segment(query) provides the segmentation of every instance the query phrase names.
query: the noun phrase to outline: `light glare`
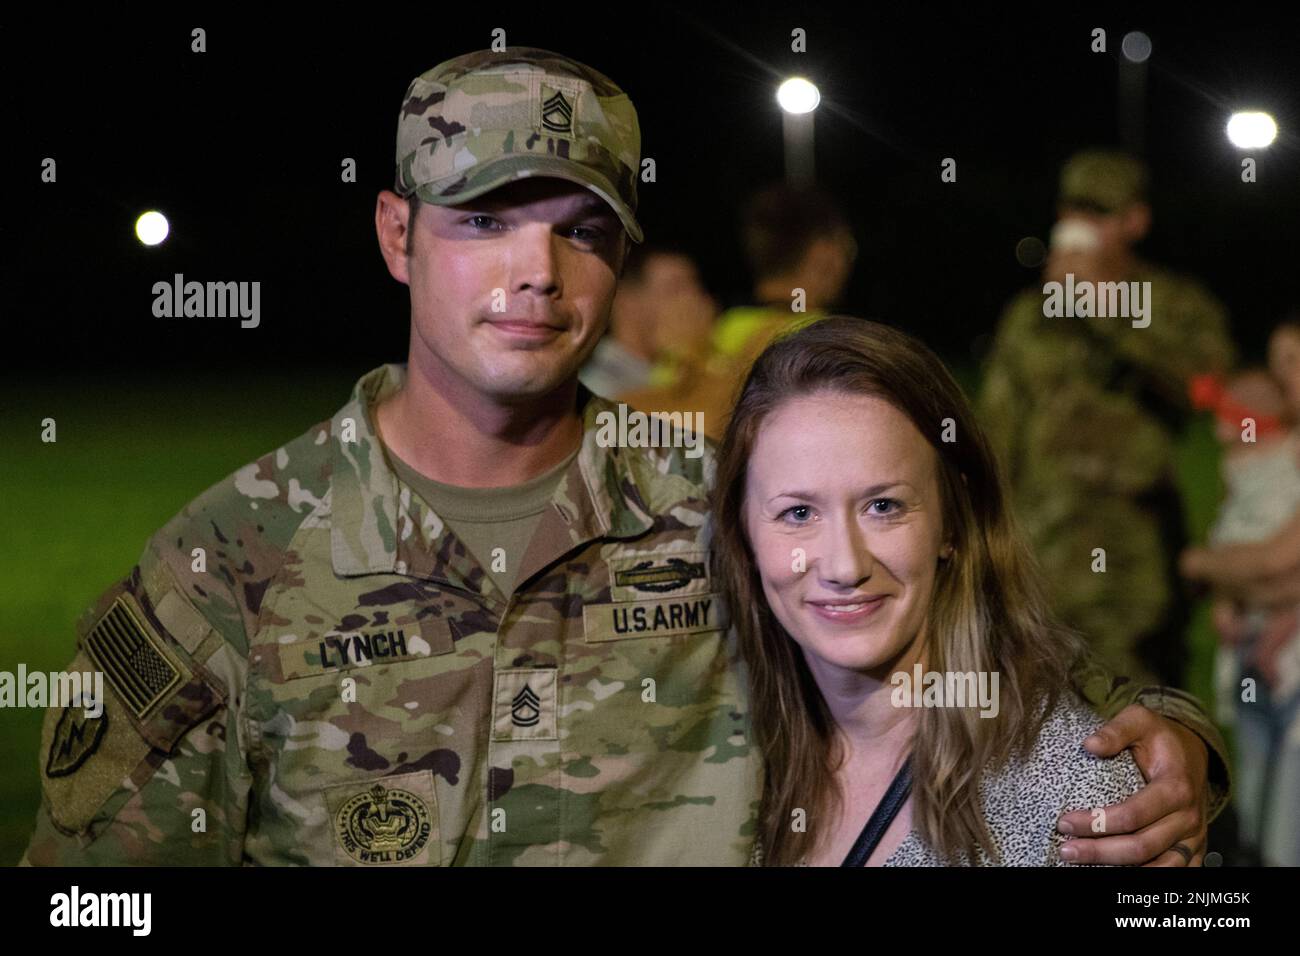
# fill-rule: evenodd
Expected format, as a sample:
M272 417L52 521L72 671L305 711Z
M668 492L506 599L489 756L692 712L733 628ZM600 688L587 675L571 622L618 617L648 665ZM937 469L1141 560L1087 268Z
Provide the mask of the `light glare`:
M782 109L789 113L800 114L811 112L818 106L820 99L820 94L816 86L808 80L801 77L793 77L784 81L779 87L777 93L777 100Z
M1249 149L1266 147L1272 144L1277 134L1277 125L1270 114L1260 111L1242 111L1233 114L1228 122L1226 132L1231 143L1239 149Z
M157 245L164 241L169 233L169 223L164 215L156 211L149 211L142 214L137 220L135 227L136 236L143 245L150 246Z

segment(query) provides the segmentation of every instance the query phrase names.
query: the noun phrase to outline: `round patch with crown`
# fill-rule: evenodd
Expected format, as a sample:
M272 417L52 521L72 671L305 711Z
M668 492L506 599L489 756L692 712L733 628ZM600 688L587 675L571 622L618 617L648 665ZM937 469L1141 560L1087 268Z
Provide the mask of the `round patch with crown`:
M400 863L416 857L428 842L432 829L430 810L424 799L410 791L377 784L345 801L336 812L334 823L339 843L348 855L359 863L382 864Z

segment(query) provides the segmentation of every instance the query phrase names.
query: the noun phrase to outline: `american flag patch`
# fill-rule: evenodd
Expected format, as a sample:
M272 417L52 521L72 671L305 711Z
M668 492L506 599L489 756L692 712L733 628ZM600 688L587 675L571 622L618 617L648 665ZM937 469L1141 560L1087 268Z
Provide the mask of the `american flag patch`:
M131 604L126 594L118 596L105 614L91 629L83 643L85 650L119 696L136 718L143 718L180 681L181 671L156 647L156 640L142 622L142 614Z

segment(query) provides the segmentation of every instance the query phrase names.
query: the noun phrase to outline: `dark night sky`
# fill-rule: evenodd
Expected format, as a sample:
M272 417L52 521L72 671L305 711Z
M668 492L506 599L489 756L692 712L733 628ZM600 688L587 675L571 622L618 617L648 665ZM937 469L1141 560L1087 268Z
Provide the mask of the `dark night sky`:
M1234 7L1214 20L1100 9L1037 14L882 10L831 13L799 3L700 8L648 3L592 6L533 4L516 11L483 3L484 14L438 15L423 29L405 8L355 8L296 19L200 15L67 21L52 6L45 22L3 29L7 88L9 217L5 221L7 331L22 374L155 366L178 372L346 365L359 371L405 355L407 298L383 267L372 229L375 193L391 185L396 115L408 80L443 59L488 45L492 28L505 28L509 44L546 47L585 61L620 82L639 109L644 155L656 157L659 182L641 185L641 219L649 238L682 242L697 253L709 284L729 304L745 301L748 289L735 241L735 211L747 192L782 173L780 119L771 95L777 73L796 69L820 83L816 154L820 182L843 199L863 250L842 310L901 324L955 360L968 360L1012 293L1036 277L1014 261L1014 244L1025 235L1047 236L1059 163L1079 146L1117 143L1117 55L1122 33L1140 27L1154 39L1146 95L1147 156L1155 168L1155 228L1144 248L1152 259L1195 273L1227 302L1238 337L1248 349L1258 348L1269 325L1300 300L1293 287L1300 208L1300 59L1294 55L1294 25ZM198 280L261 280L262 327L243 331L236 320L155 320L150 286L176 272ZM1259 153L1259 183L1240 184L1237 155L1222 134L1228 108L1241 104L1270 109L1284 132L1272 150ZM134 216L154 206L170 216L173 238L160 249L146 250L132 236ZM940 183L938 162L947 155L958 159L958 184ZM208 30L208 53L191 54L189 32L197 24ZM1107 28L1110 53L1089 52L1090 29ZM340 159L357 158L359 183L339 182ZM39 183L40 161L58 159L58 184ZM789 52L789 31L807 29L809 53Z

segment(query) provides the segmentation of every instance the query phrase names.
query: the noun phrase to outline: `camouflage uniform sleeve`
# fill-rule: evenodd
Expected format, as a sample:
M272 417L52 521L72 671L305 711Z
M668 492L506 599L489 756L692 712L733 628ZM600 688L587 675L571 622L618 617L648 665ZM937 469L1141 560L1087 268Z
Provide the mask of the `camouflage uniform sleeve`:
M1164 270L1152 269L1151 274L1150 325L1143 328L1120 327L1116 344L1121 352L1150 371L1169 401L1180 406L1187 406L1187 386L1191 376L1202 373L1222 373L1236 364L1236 350L1230 335L1227 310L1221 301L1196 281Z
M1075 661L1071 674L1071 680L1076 690L1104 719L1109 720L1130 704L1139 704L1190 729L1200 737L1207 747L1209 759L1209 820L1213 820L1228 803L1231 792L1231 781L1225 741L1196 697L1181 690L1158 686L1141 686L1123 677L1117 677L1088 652Z
M997 457L1009 485L1014 487L1018 476L1017 436L1022 432L1022 425L1028 413L1021 381L1020 356L1027 338L1032 334L1036 302L1030 292L1018 296L1009 303L1000 318L993 346L985 362L976 405L980 423Z
M1236 364L1237 352L1230 331L1227 309L1221 301L1206 289L1194 285L1189 295L1193 303L1191 309L1197 317L1194 326L1194 372L1225 372Z
M102 712L97 717L83 707L50 707L45 716L39 757L43 794L34 832L22 865L227 865L241 863L251 776L246 758L247 738L241 708L246 670L246 607L232 577L220 529L201 497L154 536L130 574L103 594L78 622L76 651L69 670L102 673Z

